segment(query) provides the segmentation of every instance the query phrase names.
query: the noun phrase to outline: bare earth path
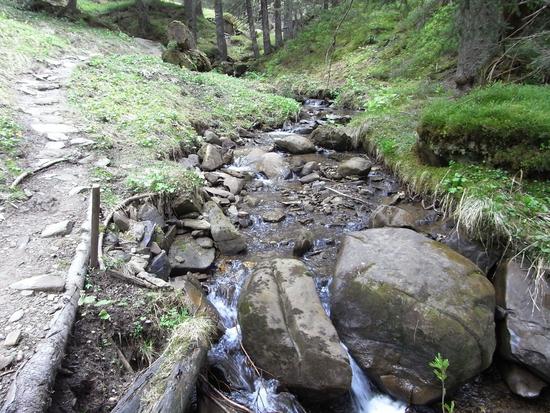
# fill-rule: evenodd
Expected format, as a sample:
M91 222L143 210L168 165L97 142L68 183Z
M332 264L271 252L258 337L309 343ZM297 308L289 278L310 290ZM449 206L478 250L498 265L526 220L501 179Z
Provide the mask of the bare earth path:
M60 299L62 295L65 274L80 238L79 231L86 213L90 168L105 161L92 150L92 141L88 139L76 115L67 104L67 87L71 74L76 67L91 58L91 54L82 53L78 55L65 55L57 59L50 59L22 75L13 87L20 115L19 121L25 128L25 143L22 151L27 155L21 162L22 170L33 170L52 160L63 158L68 160L50 167L24 180L20 186L27 199L21 202L7 202L0 209L0 406L2 405L11 380L18 366L32 355L37 344L47 333L52 316L61 306ZM50 225L64 223L61 233L47 234L42 232ZM140 44L145 53L157 53L154 45ZM32 286L29 281L44 275L49 276L39 279L38 285ZM22 283L30 284L14 289Z

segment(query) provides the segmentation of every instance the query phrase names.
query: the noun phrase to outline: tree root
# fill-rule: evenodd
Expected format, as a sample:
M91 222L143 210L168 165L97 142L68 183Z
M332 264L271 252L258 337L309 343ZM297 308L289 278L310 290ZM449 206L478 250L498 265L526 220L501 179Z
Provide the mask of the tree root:
M58 163L69 161L69 159L65 158L58 158L60 159L55 159L48 162L40 167L35 169L31 171L27 171L20 174L12 183L9 188L13 190L14 189L25 179L30 176L34 175L39 172L52 166Z

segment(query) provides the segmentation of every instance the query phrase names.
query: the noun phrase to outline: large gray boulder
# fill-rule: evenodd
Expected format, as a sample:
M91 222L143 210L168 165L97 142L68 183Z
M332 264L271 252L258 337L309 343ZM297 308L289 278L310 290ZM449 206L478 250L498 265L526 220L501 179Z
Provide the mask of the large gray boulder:
M217 247L223 254L237 254L247 249L244 236L234 227L230 220L218 206L215 202L210 201L205 204L205 210L208 216L211 227L210 231Z
M367 159L359 157L354 157L341 163L337 168L337 172L340 177L357 176L363 177L367 177L372 167L372 163Z
M201 168L206 171L212 171L221 167L224 163L222 149L221 147L211 144L206 143L202 146L198 153L201 159L202 159Z
M169 251L169 259L172 269L174 275L179 275L184 274L189 271L205 271L214 263L216 252L214 248L210 248L206 249L200 246L192 236L188 234L184 234L176 237Z
M340 151L353 150L355 146L352 138L343 127L338 127L331 125L321 125L312 132L311 137L315 145L325 148Z
M496 302L498 306L505 310L505 318L498 322L499 352L504 358L521 364L547 381L550 381L550 306L548 300L550 293L550 288L545 277L540 277L536 280L533 271L530 273L515 260L509 260L498 267L495 277Z
M373 211L369 221L369 225L371 228L394 227L410 228L414 230L415 224L415 218L407 211L398 207L386 205L381 205Z
M244 287L239 300L239 320L241 327L244 347L256 365L275 377L302 400L309 402L317 402L341 396L350 390L351 382L351 370L348 359L335 330L324 310L315 289L314 282L303 263L294 259L275 259L259 264Z
M494 316L494 290L492 285L472 262L440 243L431 240L409 229L395 228L378 228L349 234L344 237L337 261L335 274L331 287L331 315L339 335L361 367L373 378L382 389L399 399L416 404L425 404L437 400L441 395L440 385L428 364L438 352L450 362L446 387L452 390L490 365L495 347Z
M280 149L290 152L292 154L301 154L312 153L316 151L315 146L311 140L301 135L295 134L288 134L274 139L275 146Z

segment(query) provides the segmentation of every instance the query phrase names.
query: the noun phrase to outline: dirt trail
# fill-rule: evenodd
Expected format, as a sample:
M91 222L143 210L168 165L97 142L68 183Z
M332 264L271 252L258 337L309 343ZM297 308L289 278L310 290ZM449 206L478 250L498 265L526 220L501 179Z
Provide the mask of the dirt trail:
M20 184L26 199L20 202L7 202L0 212L0 329L0 369L4 369L0 378L0 405L2 405L11 380L18 366L32 355L37 344L48 332L48 325L54 314L60 307L65 273L69 266L80 236L79 231L86 213L88 189L90 185L89 170L95 166L104 166L108 160L92 150L93 141L88 139L78 118L68 105L67 88L73 70L93 56L90 52L83 52L77 55L67 54L55 59L50 59L22 74L13 87L15 99L20 114L19 123L24 126L25 142L21 148L26 157L19 162L22 170L34 170L53 160L62 158L66 160L29 177ZM24 289L13 289L13 283L27 282L31 277L50 275L40 290ZM56 224L70 220L66 233L48 236L42 232L51 224ZM143 53L158 54L158 45L138 40L138 47ZM21 332L15 345L7 346L5 341L17 337L17 332Z

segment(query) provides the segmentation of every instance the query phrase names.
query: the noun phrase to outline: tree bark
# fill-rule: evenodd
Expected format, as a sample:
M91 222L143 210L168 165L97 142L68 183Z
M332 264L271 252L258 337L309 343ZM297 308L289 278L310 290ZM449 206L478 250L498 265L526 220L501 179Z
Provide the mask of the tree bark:
M141 35L146 36L150 31L150 23L148 11L148 6L145 0L136 0L136 5L138 17L138 23L139 31Z
M196 0L184 0L184 9L186 21L186 24L192 32L195 43L197 42L198 36L197 29L196 6Z
M275 31L275 44L276 48L280 48L281 47L283 43L283 39L281 19L281 0L274 0L274 9Z
M195 16L199 17L204 18L204 14L203 9L202 0L196 0L195 2L196 6L195 11Z
M271 53L271 48L270 31L268 11L268 4L267 0L260 0L261 6L262 28L263 35L264 55L267 55Z
M287 40L292 38L292 26L293 22L292 17L292 0L284 0L284 16L283 18L284 22L283 29L284 41L288 41Z
M223 9L222 0L215 0L214 7L215 5L215 14L216 32L217 44L219 55L221 61L226 61L228 57L227 46L225 38L224 27Z
M250 37L255 58L259 58L260 54L259 53L259 49L257 41L257 37L256 33L254 13L251 0L245 0L245 5L248 22L249 27Z
M455 81L459 87L469 87L480 81L481 72L495 56L498 50L498 44L503 27L502 6L502 0L461 0L459 9L458 22L460 42L456 76Z

